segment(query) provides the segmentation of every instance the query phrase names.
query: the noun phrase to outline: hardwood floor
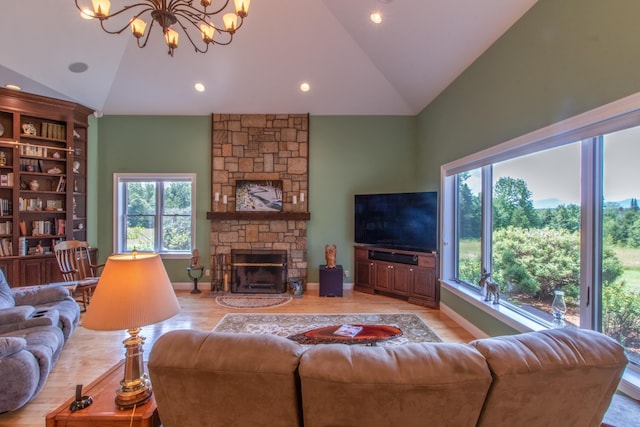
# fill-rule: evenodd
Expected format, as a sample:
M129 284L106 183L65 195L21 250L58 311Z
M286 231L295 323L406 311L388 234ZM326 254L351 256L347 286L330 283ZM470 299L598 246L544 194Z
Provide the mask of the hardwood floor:
M53 410L74 394L76 384L88 384L125 356L122 341L126 336L126 331L104 332L91 331L82 327L82 318L80 324L70 339L53 369L43 389L38 396L24 407L12 413L0 414L0 426L23 427L44 426L46 414ZM389 297L371 295L345 290L343 298L329 298L319 297L317 288L306 292L303 298L296 298L282 306L272 308L255 310L256 312L279 313L417 313L444 341L455 342L466 342L474 339L469 333L439 311L422 307ZM165 332L176 329L198 329L210 332L226 313L250 312L250 310L227 309L216 304L214 299L206 296L206 291L198 295L193 295L188 291L178 290L177 294L182 308L180 313L173 318L161 323L143 328L142 335L146 337L145 356L147 356L156 339Z

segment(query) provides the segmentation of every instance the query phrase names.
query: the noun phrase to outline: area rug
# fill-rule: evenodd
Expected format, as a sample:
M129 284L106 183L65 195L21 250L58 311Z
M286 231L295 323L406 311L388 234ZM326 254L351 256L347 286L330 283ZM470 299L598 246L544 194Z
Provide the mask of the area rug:
M402 330L402 335L377 344L381 346L393 346L416 342L441 342L442 340L418 315L410 313L369 314L242 314L229 313L224 316L214 329L215 332L262 334L271 334L286 337L324 326L348 324L381 324L395 326Z
M215 298L216 303L226 308L245 309L266 308L279 306L288 303L293 297L286 295L222 295Z

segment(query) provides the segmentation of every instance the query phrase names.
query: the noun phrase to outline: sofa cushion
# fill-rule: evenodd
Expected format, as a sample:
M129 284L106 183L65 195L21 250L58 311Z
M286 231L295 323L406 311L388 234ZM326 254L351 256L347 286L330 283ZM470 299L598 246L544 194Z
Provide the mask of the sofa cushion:
M599 426L617 386L627 362L622 346L607 336L594 331L575 328L564 328L477 340L470 343L486 357L493 376L493 382L482 412L479 425L484 426L509 425L544 425Z
M15 301L10 287L1 269L0 270L0 309L15 307Z
M298 426L300 422L299 399L296 376L302 346L285 338L269 335L231 334L185 330L167 332L157 340L150 354L148 366L160 417L165 427L197 426Z
M472 347L465 344L443 343L417 343L399 346L377 347L351 346L340 344L321 345L310 348L302 355L299 370L302 393L304 423L305 427L324 426L417 426L432 425L475 426L491 381L491 376L483 356Z

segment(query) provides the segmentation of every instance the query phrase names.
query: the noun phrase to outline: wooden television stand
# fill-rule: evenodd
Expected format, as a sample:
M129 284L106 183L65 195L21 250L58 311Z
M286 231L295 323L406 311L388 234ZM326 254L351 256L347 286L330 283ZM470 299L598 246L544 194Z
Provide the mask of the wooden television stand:
M355 268L354 283L354 290L371 294L380 294L407 299L408 302L432 308L439 308L440 294L438 254L397 250L371 246L363 246L357 245L354 249Z

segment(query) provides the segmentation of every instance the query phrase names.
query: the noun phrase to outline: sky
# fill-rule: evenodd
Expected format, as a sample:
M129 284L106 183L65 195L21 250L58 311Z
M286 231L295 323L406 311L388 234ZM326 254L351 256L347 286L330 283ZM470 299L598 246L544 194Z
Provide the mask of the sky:
M494 182L504 175L525 180L530 191L534 202L549 199L557 199L566 204L570 203L579 204L580 198L580 144L574 143L500 163L494 165ZM605 181L604 193L605 201L619 201L629 198L640 198L640 127L637 127L605 135L604 167ZM474 193L479 190L479 177L473 176L467 181Z

